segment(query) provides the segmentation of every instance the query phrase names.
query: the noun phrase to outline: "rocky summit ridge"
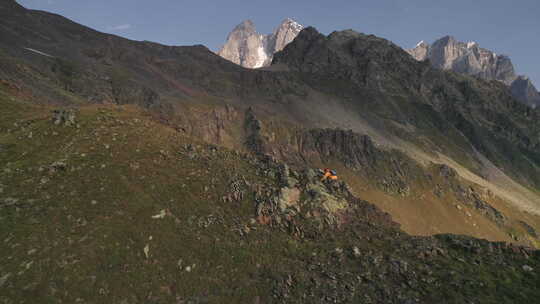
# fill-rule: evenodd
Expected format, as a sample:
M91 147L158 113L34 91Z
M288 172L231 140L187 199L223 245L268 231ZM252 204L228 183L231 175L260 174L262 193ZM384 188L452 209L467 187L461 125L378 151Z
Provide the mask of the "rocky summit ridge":
M509 57L505 55L501 55L487 49L481 48L477 42L471 41L466 43L457 40L451 36L446 36L437 40L432 44L421 41L412 49L407 50L416 60L423 61L429 59L432 65L438 68L466 74L490 80L497 80L502 82L509 86L514 96L519 100L531 106L535 107L540 104L540 95L530 80L524 76L518 76L515 71L514 65Z
M271 65L273 56L276 52L280 51L298 35L304 27L291 18L287 18L270 34L265 35L257 33L254 23L250 20L244 21L235 27L232 32L228 35L227 41L218 53L221 57L247 68L259 68Z

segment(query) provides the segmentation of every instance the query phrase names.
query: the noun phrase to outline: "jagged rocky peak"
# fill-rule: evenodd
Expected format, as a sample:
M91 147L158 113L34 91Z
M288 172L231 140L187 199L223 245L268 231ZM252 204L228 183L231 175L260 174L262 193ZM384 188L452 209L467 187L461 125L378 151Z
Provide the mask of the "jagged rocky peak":
M229 37L232 35L239 35L252 34L256 33L256 29L255 25L252 20L247 19L249 20L245 20L236 26L233 30L229 35Z
M257 32L254 23L250 20L245 20L234 28L232 32L228 35L227 42L219 52L219 55L237 64L248 67L261 67L266 59L265 56L263 41L262 37Z
M298 23L290 18L286 18L280 25L280 26L276 28L272 35L273 43L274 41L273 50L274 53L280 51L288 44L295 39L300 32L304 27Z
M264 35L257 32L254 23L250 20L244 21L233 29L229 35L225 44L218 53L221 57L247 68L258 68L270 65L272 61L273 56L276 52L280 51L288 44L293 41L304 27L291 18L286 18L272 33Z
M415 59L419 61L423 61L427 59L429 48L430 46L426 42L422 40L417 44L415 48L408 51Z
M482 48L475 41L461 42L451 36L446 36L432 43L431 45L423 41L417 44L415 48L406 50L412 57L419 61L423 61L429 59L433 66L441 69L454 71L490 80L497 80L502 82L511 87L513 95L519 100L527 104L532 105L539 103L536 98L538 92L534 86L530 81L525 81L516 75L515 69L511 60L508 56L496 54L495 52Z
M466 43L459 41L451 36L445 36L430 45L422 41L414 48L407 51L416 59L421 60L429 59L434 66L442 69L455 71L487 79L493 79L502 81L508 85L516 79L517 75L515 74L514 67L510 59L506 56L497 54L489 50L485 49L479 47L478 43L471 41Z

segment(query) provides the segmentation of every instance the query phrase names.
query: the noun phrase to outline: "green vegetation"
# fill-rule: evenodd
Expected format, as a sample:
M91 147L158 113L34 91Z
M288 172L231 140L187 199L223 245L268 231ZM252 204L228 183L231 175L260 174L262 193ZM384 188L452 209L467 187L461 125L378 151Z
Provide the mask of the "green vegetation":
M478 255L463 249L446 249L446 241L414 239L388 226L368 202L351 200L351 209L342 215L345 220L339 228L305 216L297 216L282 224L262 225L254 218L256 197L253 189L277 186L275 174L261 174L261 164L256 158L191 140L170 129L150 120L148 114L134 107L81 107L77 118L78 128L52 124L49 117L50 109L31 106L2 94L0 100L5 109L0 120L0 244L1 303L48 303L52 302L111 303L230 303L273 302L379 302L383 298L432 300L439 303L460 303L465 299L480 303L492 303L496 299L514 303L540 296L540 278L536 272L525 273L521 268L525 263L536 270L540 268L540 256L536 254L528 259L508 253ZM240 200L227 201L222 198L229 195L234 182L244 193ZM441 247L445 254L421 258L435 247ZM447 284L449 274L455 279L456 286Z

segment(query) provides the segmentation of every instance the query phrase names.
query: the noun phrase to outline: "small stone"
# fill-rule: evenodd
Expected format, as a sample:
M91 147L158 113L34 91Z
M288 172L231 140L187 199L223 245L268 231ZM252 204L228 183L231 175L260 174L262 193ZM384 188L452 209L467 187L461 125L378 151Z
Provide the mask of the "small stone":
M75 125L76 115L76 114L75 110L71 109L63 109L61 110L54 110L53 112L53 116L52 120L55 125L59 125L62 124L65 126L70 126Z
M167 213L165 209L164 209L160 211L160 213L153 216L151 217L154 219L161 219L165 218L165 217Z
M187 266L186 268L185 266L185 271L187 272L191 272L192 271L192 267L191 266Z
M147 260L149 257L149 251L150 247L149 249L149 244L146 244L146 245L143 250L144 253Z
M361 253L358 247L354 246L356 247L353 247L353 255L356 257L360 257L361 255Z
M25 266L25 267L28 271L34 263L34 261L30 261L32 262L28 262Z
M91 203L92 205L96 205L98 202L96 200L92 200Z
M11 273L7 273L7 274L1 277L0 278L0 287L2 287L7 281L11 275Z
M522 269L526 272L532 272L534 269L528 265L523 265Z

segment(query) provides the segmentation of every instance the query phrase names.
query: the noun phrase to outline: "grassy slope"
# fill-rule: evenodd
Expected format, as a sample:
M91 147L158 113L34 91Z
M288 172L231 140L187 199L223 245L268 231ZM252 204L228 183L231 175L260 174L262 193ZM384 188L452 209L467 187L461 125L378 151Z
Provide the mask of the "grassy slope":
M222 152L206 159L190 159L186 153L181 153L182 140L169 130L144 120L133 122L141 114L128 109L120 112L90 108L81 110L80 129L54 126L46 118L48 113L38 112L42 119L31 122L26 128L2 134L2 144L11 144L1 153L3 198L17 198L17 205L3 208L0 237L3 243L1 274L11 273L10 285L37 291L22 294L17 288L8 288L8 296L14 299L50 298L76 299L63 291L88 289L88 296L98 293L113 295L115 299L135 297L140 300L159 290L169 292L170 285L181 286L185 294L212 292L239 300L251 294L259 294L256 281L245 290L235 290L229 272L239 272L238 280L248 280L244 276L258 272L253 253L248 256L244 249L249 242L234 231L248 221L253 212L249 205L224 206L219 196L236 174L254 181L253 169L232 152ZM272 264L273 256L286 245L280 233L276 233L271 241L258 246L257 264ZM49 165L60 159L67 164L67 169L50 175ZM172 214L161 220L150 218L164 209ZM9 114L22 114L22 107L10 103ZM196 264L192 272L181 271L178 264L181 259L183 268ZM150 258L144 258L143 248L149 244ZM168 156L161 155L160 150L167 151Z
M172 130L149 120L145 113L130 107L105 108L89 107L79 109L79 128L56 126L49 121L50 109L30 106L3 96L0 101L4 109L0 122L0 181L2 190L0 204L0 276L1 303L54 303L58 302L113 303L169 303L190 300L194 303L322 302L327 301L357 302L380 297L382 291L392 293L394 289L403 289L403 295L410 298L439 299L443 296L455 303L475 295L460 294L461 290L447 289L445 276L455 270L460 283L462 277L473 278L477 273L454 259L470 259L470 253L459 248L447 250L453 258L440 258L426 263L416 257L418 252L407 237L395 239L383 231L369 237L365 226L337 233L327 229L318 238L301 240L280 229L274 229L251 222L254 213L253 196L248 190L245 198L239 202L223 203L221 197L229 191L229 184L240 176L253 185L276 183L257 174L257 167L247 158L230 151L218 149L180 137ZM517 298L539 296L538 275L523 273L519 268L524 262L520 259L508 259L509 268L500 269L485 264L478 282L486 285L486 291L478 294L487 303L494 303L498 290ZM406 287L403 276L390 277L393 258L400 258L429 280ZM66 162L65 170L50 171L54 161ZM362 257L357 259L349 253L353 246L359 246ZM166 210L165 219L152 219L162 210ZM336 255L335 248L345 248L348 254ZM536 269L540 266L536 258L527 262ZM466 290L475 290L478 284L474 281ZM144 252L146 246L150 249L148 258Z

